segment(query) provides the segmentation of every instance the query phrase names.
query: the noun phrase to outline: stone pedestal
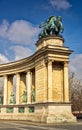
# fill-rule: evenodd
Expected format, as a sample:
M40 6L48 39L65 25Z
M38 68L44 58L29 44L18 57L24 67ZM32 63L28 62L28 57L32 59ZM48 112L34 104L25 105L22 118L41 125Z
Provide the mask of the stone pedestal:
M52 36L45 36L47 37L40 39L42 40L37 41L36 46L38 47L36 49L37 51L43 47L47 47L45 46L50 45L54 46L52 45L59 46L63 46L64 45L64 41L63 37L51 35Z
M70 48L64 47L64 40L62 37L50 36L45 38L44 38L40 40L36 43L37 49L37 51L41 51L45 50L44 57L45 64L47 68L47 75L44 76L43 73L44 75L42 64L42 59L38 61L37 62L36 67L38 70L38 71L36 70L36 95L38 95L36 98L37 102L40 103L44 102L44 105L40 106L42 104L38 104L36 109L36 106L35 105L36 115L37 117L37 113L41 116L41 120L42 122L51 123L71 122L76 122L76 118L72 115L71 109L71 105L69 101L69 90L68 75L68 71L69 55L73 52L68 49ZM46 80L47 84L46 88L47 92L47 101L46 103L44 99L43 100L44 94L43 92L45 91L44 81L45 83L44 79L48 79ZM38 94L39 91L39 96ZM42 74L42 78L41 76ZM41 94L41 98L40 96Z
M71 104L69 103L53 103L49 105L48 108L48 114L46 122L49 123L57 123L70 122L76 122L76 117L73 116L71 112Z
M71 122L76 122L76 117L73 116L71 112L71 104L69 103L61 103L47 102L48 103L43 104L45 103L41 103L35 106L36 111L35 109L36 118L35 121L40 122L49 123L56 123ZM39 114L39 118L38 121L37 120Z

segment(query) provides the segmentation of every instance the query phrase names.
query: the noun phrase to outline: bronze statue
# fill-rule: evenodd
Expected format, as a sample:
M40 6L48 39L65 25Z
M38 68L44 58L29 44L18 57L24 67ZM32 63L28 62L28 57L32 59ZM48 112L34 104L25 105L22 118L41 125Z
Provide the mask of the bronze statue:
M15 101L13 92L11 92L10 97L10 104L15 104Z
M25 90L22 95L22 103L26 103L27 101L27 92Z
M33 86L31 95L32 99L32 102L36 101L35 100L35 88Z
M0 94L0 104L2 104L2 96Z
M41 23L39 27L42 28L43 26L43 29L41 33L40 33L38 37L39 39L48 35L52 35L53 34L58 35L61 31L61 34L64 30L62 23L62 17L61 16L55 17L57 16L51 16L44 22L46 23Z

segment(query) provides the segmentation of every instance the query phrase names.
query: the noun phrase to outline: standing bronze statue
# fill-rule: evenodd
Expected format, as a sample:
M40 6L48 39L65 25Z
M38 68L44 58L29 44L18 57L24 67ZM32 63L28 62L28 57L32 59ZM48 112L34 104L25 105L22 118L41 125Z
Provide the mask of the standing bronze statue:
M15 99L14 94L15 93L11 92L10 97L10 104L15 104Z
M26 103L27 101L27 92L25 90L22 95L22 103Z
M35 100L35 89L36 88L32 87L32 92L31 94L32 102L36 101Z
M61 34L64 30L64 28L62 24L62 17L61 16L55 17L57 16L51 16L43 23L41 23L39 27L42 28L43 28L43 29L39 35L38 38L39 39L48 35L52 35L53 34L58 35L61 31Z

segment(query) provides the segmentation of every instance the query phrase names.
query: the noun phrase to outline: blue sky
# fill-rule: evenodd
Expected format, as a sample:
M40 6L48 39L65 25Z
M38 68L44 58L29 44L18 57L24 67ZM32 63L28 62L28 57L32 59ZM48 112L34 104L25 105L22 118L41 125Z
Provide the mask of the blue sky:
M57 16L62 16L64 28L65 29L63 34L64 40L65 38L65 43L64 45L68 47L72 50L74 50L74 52L70 58L70 70L74 71L81 79L82 71L82 65L81 67L82 61L82 16L82 1L80 0L0 0L0 63L4 63L14 61L27 57L35 52L36 49L35 44L35 43L38 39L38 35L40 31L39 27L40 22L44 22L48 17L52 15Z

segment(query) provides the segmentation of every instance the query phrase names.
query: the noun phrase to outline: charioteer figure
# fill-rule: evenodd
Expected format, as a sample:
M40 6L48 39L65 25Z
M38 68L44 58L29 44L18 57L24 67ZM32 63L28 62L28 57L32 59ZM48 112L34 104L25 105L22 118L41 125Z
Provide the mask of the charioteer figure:
M57 35L59 35L60 32L63 33L64 29L62 22L62 17L61 16L55 17L57 16L51 16L43 23L41 23L39 27L42 28L43 28L43 29L39 35L38 34L38 39L40 39L40 38L50 35L54 35L52 34Z

